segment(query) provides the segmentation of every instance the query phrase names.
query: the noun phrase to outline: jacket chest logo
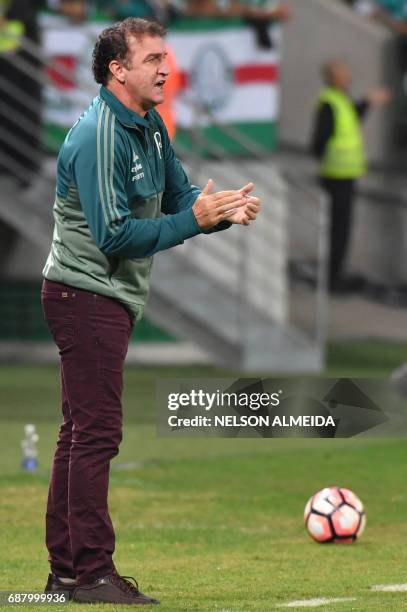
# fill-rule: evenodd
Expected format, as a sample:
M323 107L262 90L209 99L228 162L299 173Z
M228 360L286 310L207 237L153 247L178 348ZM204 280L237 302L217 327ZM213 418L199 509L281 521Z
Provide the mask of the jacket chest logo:
M161 133L158 131L157 130L154 134L154 140L160 159L162 159L162 142Z
M141 180L145 177L145 173L144 173L142 164L141 164L139 156L133 151L133 157L131 171L132 179L131 177L132 182Z

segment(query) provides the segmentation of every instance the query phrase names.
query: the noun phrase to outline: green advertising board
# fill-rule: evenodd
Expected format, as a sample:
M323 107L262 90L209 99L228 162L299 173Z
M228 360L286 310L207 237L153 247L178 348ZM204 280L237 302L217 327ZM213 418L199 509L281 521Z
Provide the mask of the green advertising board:
M232 127L242 134L248 136L266 150L273 151L276 141L276 125L279 108L279 28L274 27L271 31L274 44L271 50L258 48L255 35L250 27L236 20L189 19L177 21L171 29L168 39L177 59L181 88L175 104L178 142L185 147L197 146L193 136L196 126L205 138L230 154L242 154L242 148L225 128ZM47 14L42 17L44 45L49 62L56 67L48 70L48 84L45 90L44 134L47 148L56 152L66 132L99 91L91 76L91 52L97 36L107 23L97 18L80 25L71 25L59 16Z

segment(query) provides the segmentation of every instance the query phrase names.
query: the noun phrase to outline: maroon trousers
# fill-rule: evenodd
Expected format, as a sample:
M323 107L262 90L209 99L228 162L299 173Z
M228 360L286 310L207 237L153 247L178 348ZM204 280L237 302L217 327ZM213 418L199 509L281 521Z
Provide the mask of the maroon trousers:
M77 578L78 584L85 584L115 571L112 558L115 546L115 535L108 511L108 492L110 461L117 453L122 437L122 408L121 404L123 369L132 323L131 314L118 302L106 297L45 280L42 291L42 302L44 315L60 354L63 422L60 429L50 483L46 519L46 542L52 571L59 576Z

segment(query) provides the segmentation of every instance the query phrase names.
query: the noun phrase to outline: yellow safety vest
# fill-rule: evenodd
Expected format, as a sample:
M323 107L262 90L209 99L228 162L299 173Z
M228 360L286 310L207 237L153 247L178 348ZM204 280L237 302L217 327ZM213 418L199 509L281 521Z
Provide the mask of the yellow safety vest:
M2 24L0 24L0 53L9 53L17 51L21 45L21 40L25 33L25 28L23 22L16 20L7 20Z
M364 148L364 142L358 115L352 101L345 93L333 88L327 88L321 92L318 102L319 105L328 103L332 109L334 118L334 132L328 141L321 163L320 172L321 177L336 179L352 179L360 177L367 172L367 160Z

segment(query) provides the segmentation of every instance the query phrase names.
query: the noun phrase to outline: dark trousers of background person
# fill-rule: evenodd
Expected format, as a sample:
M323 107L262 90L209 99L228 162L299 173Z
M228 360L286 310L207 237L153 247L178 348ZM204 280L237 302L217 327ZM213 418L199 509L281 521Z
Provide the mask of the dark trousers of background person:
M46 540L52 572L61 577L77 578L78 584L86 584L116 571L112 558L115 546L115 536L108 510L108 492L110 460L117 455L122 436L122 404L123 369L132 327L132 318L121 303L103 296L45 280L42 291L42 303L44 315L60 354L62 408L63 418L52 469L46 517Z
M322 178L321 183L329 198L331 211L330 220L330 250L329 273L329 285L332 290L339 287L343 277L343 267L350 239L351 231L353 207L355 192L355 181L346 179L334 179Z

